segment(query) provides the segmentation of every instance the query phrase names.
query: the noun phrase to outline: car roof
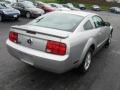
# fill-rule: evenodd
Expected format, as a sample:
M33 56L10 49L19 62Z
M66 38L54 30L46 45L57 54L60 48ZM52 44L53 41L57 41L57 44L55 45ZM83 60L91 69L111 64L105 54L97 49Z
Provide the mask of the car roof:
M0 4L5 4L5 2L0 2Z
M76 11L72 10L74 11L54 11L57 12L65 13L77 15L85 17L89 15L97 15L97 14L89 12L81 11Z

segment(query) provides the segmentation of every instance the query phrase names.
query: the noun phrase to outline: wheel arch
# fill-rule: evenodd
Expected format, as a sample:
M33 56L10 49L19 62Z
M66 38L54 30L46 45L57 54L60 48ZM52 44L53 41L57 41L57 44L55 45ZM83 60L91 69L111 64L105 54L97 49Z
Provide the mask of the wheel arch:
M85 46L81 55L81 59L80 57L81 64L82 63L86 54L91 47L93 54L94 54L96 48L96 44L94 39L92 38L90 39L89 39Z

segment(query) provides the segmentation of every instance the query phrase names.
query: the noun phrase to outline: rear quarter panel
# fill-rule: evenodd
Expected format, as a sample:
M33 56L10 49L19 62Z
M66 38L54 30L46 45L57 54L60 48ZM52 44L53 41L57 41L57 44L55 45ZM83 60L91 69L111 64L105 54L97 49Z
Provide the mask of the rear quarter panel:
M69 51L72 62L73 63L77 60L79 60L78 66L83 60L85 55L92 44L94 44L96 47L96 40L94 38L93 33L94 33L96 32L88 31L85 31L81 32L79 34L77 33L72 36L68 39L70 39L70 53Z
M79 25L75 32L69 37L70 45L70 53L69 51L71 59L72 63L73 63L77 60L79 60L79 63L78 62L76 66L75 64L75 67L80 66L78 65L83 61L84 57L86 54L91 45L94 44L96 49L97 43L95 37L96 39L98 35L98 31L96 30L92 30L84 31L83 26L84 22L82 23L80 24L82 25Z

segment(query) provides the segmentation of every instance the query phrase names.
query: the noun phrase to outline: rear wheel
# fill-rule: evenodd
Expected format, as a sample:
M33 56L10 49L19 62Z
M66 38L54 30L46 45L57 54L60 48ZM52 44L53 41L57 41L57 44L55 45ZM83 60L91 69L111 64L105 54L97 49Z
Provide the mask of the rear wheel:
M92 58L92 51L94 50L90 49L89 49L85 56L84 60L80 67L79 66L80 72L85 73L89 70L91 64Z
M26 18L31 18L31 13L29 12L26 13Z

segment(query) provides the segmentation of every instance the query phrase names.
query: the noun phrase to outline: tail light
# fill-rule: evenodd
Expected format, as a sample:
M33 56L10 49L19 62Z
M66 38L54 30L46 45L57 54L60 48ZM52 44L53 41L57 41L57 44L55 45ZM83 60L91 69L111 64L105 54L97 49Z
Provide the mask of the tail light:
M66 53L66 44L60 42L52 41L49 40L47 43L46 50L47 53L50 53L58 55L65 55Z
M18 33L10 31L9 36L9 40L16 43L18 40Z

